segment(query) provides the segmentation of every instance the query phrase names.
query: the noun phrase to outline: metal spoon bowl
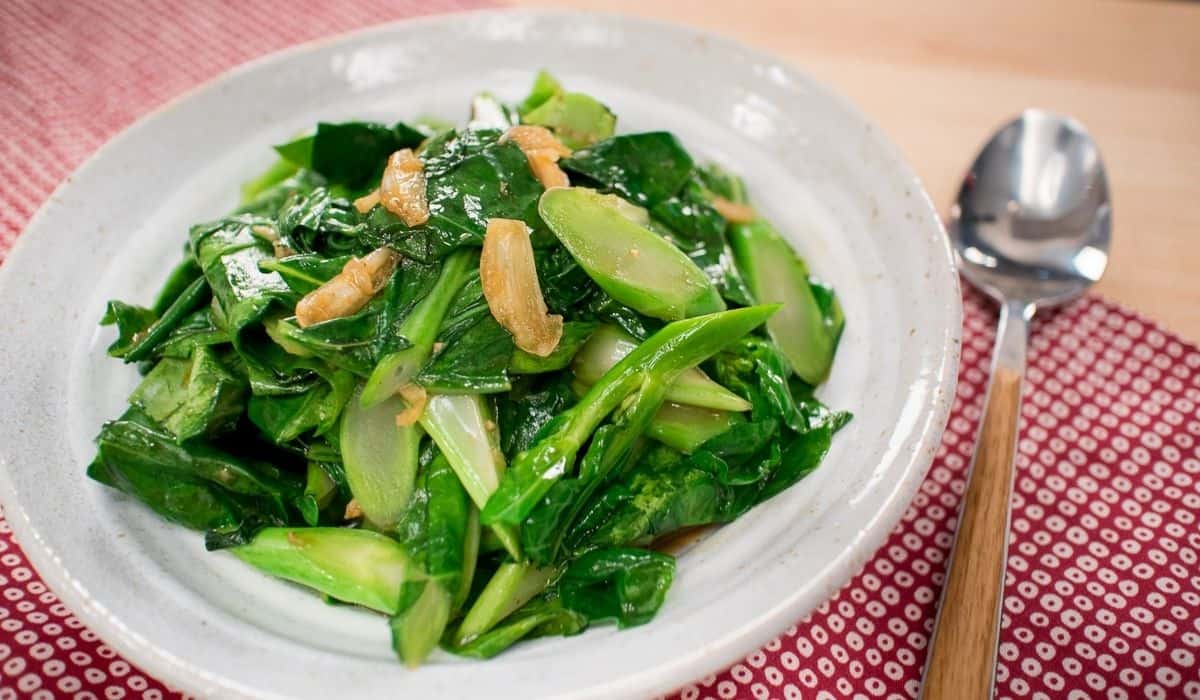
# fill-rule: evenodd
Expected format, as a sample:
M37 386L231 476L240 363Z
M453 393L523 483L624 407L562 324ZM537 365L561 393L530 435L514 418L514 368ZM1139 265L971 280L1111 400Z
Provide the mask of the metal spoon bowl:
M1101 277L1106 267L1111 239L1111 209L1106 175L1098 148L1083 126L1073 119L1031 108L1000 129L984 147L968 172L951 213L949 233L958 254L960 271L972 284L1000 302L1025 301L1043 307L1066 302L1078 296Z
M1097 146L1079 122L1039 110L1028 110L994 134L971 166L951 212L949 232L956 250L960 272L970 282L1000 303L1001 309L986 406L934 630L922 694L926 700L991 700L1007 550L1009 507L1029 322L1038 309L1072 300L1100 278L1106 268L1111 237L1111 209L1105 172Z

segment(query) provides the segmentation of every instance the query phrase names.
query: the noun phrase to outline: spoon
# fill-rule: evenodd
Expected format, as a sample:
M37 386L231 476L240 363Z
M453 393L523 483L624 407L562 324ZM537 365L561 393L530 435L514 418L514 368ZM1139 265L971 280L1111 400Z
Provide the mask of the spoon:
M1075 299L1100 278L1106 267L1111 237L1111 210L1106 176L1098 148L1083 126L1070 118L1031 108L1003 127L987 143L970 168L951 211L949 230L962 276L1001 305L989 387L975 455L958 520L958 532L949 563L926 668L922 695L925 700L991 700L1007 552L1009 509L1029 322L1037 311Z

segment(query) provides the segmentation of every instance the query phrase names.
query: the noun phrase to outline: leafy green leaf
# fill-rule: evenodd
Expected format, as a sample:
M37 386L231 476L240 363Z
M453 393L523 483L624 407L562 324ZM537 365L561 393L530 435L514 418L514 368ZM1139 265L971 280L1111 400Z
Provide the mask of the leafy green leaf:
M203 443L191 442L179 445L174 437L139 409L131 407L121 418L105 424L97 438L98 454L87 470L91 478L134 496L165 518L194 529L207 530L229 540L248 537L263 525L285 525L289 519L287 506L300 491L299 481L265 463L239 458Z
M585 615L592 621L612 619L622 628L644 624L652 619L664 600L674 575L675 563L671 556L657 552L627 548L614 548L589 552L571 563L557 585L564 607Z
M615 136L590 146L561 161L563 169L585 176L635 203L650 207L668 199L679 192L692 173L694 162L675 136L667 132L647 132Z
M101 325L117 325L118 337L107 349L108 354L113 357L124 357L145 334L158 318L157 314L149 308L131 305L118 300L113 300L108 302L105 312L100 322Z
M278 212L277 230L281 240L298 252L307 253L315 252L327 257L365 252L374 246L360 239L362 217L349 200L335 195L331 190L325 187L317 187L307 191L297 191L283 203Z
M313 144L315 136L309 135L299 137L283 144L275 145L274 149L280 157L290 162L299 168L312 169Z
M211 306L205 306L193 312L182 320L155 350L162 356L180 359L191 357L197 348L223 345L231 341L230 335L222 328L217 325L214 319Z
M560 374L525 378L515 381L511 391L497 397L497 416L501 431L501 447L506 456L511 457L529 448L540 430L554 417L576 403L577 399L571 387L571 377L568 372Z
M337 370L326 374L329 380L301 393L280 395L257 394L251 397L247 406L246 416L268 439L278 444L288 443L309 432L321 436L334 428L354 388L355 380L348 372Z
M652 213L656 220L665 225L668 230L664 232L695 263L705 272L727 300L740 305L750 305L754 303L754 298L734 260L734 256L727 239L728 224L722 215L711 206L696 181L687 184L678 195L665 200L654 206Z
M506 391L511 387L508 370L514 350L512 338L506 330L500 326L492 316L486 315L474 325L455 335L438 336L443 349L434 356L417 377L417 382L429 389L443 393L494 393Z
M141 408L181 442L190 438L215 435L233 427L245 409L244 399L247 387L245 380L231 373L208 347L197 347L189 359L165 358L158 363L129 397L130 403Z
M311 143L311 168L333 182L355 187L361 186L381 174L386 160L393 152L403 148L414 148L424 140L424 134L402 123L390 127L382 124L369 122L322 123L318 124ZM295 150L302 153L302 146L296 145ZM291 151L290 144L283 148Z
M192 254L201 267L224 318L224 325L235 333L235 346L237 331L260 319L274 303L287 303L294 298L293 293L278 273L260 270L259 263L274 256L271 246L253 233L252 228L257 225L270 224L258 217L243 215L193 227L190 232L190 245Z
M118 301L111 301L100 324L105 325L113 323L118 325L119 338L107 349L110 356L121 357L128 363L150 359L159 347L182 322L198 307L208 299L209 289L204 278L196 278L177 296L158 318L152 310L128 305Z

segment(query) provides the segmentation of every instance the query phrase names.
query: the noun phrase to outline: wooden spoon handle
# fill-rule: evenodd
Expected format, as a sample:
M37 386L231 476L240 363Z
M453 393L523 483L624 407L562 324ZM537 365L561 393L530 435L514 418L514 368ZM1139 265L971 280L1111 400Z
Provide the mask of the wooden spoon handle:
M1018 358L1004 358L1005 347L999 345L974 461L959 517L958 532L950 562L926 669L923 693L924 700L987 700L991 699L1006 559L1009 510L1020 405L1025 335L1023 318L1007 318L1002 317L998 343L1020 343Z

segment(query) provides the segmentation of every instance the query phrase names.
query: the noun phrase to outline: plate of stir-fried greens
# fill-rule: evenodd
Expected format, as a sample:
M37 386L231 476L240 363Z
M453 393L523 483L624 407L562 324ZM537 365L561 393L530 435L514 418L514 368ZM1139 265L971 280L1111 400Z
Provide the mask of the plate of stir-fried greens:
M334 689L428 696L608 696L660 692L746 652L840 584L892 525L927 464L944 421L957 361L957 290L939 227L904 166L876 140L853 144L874 154L852 167L871 172L870 215L845 213L858 199L840 163L813 189L786 149L819 164L830 134L858 117L832 97L795 88L790 70L747 71L730 61L756 58L738 46L691 42L687 30L652 31L750 96L732 100L726 127L699 125L675 106L703 100L685 90L636 99L595 43L547 71L528 66L538 53L512 43L584 20L576 15L488 13L397 26L273 59L178 104L98 156L91 169L135 168L125 159L163 138L203 139L209 118L221 134L238 132L206 109L273 82L276 91L316 65L336 66L319 90L367 113L319 110L305 123L295 114L196 174L148 208L149 243L114 245L112 228L95 232L106 272L49 282L113 295L86 306L70 364L65 417L73 462L37 463L71 486L51 496L31 497L28 456L4 454L7 514L48 581L80 592L70 600L117 646L194 694L325 696ZM432 44L451 35L476 36L479 67L444 82L395 76L410 63L401 41ZM755 90L832 115L790 144ZM62 569L36 552L49 513L77 513ZM647 36L651 25L587 17L621 43ZM87 169L41 217L64 220L71 188L87 187ZM752 158L723 132L772 145ZM0 290L9 296L26 260L15 255ZM422 84L436 97L396 110ZM15 410L0 425L7 440L18 422ZM43 369L5 381L30 382Z

